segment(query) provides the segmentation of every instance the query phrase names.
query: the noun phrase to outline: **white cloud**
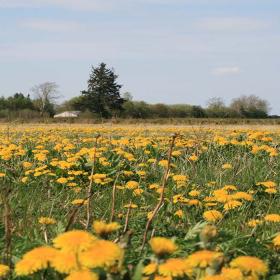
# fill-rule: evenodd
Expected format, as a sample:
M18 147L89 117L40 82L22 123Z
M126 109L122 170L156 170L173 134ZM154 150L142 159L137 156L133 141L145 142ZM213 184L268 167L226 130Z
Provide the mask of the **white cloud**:
M240 73L240 68L237 66L228 66L224 67L219 67L215 68L212 70L212 74L216 75L217 76L235 75Z
M0 0L0 8L26 8L24 7L33 8L37 8L49 6L50 7L57 7L75 10L93 10L97 11L108 10L115 8L124 7L125 4L131 7L135 6L135 4L143 3L150 4L165 4L184 3L184 0Z
M209 31L251 31L256 30L265 29L270 26L270 22L266 21L264 21L252 18L232 17L219 17L215 18L207 18L201 19L195 23L195 26L201 29Z
M47 20L43 20L37 19L35 20L28 20L20 22L19 21L19 26L22 27L40 31L54 32L58 32L77 31L83 29L83 25L77 22L71 21L67 21Z
M112 0L105 1L95 0L0 0L0 8L22 8L26 7L33 8L39 8L49 6L59 7L76 10L106 10L112 7L112 4L115 2Z

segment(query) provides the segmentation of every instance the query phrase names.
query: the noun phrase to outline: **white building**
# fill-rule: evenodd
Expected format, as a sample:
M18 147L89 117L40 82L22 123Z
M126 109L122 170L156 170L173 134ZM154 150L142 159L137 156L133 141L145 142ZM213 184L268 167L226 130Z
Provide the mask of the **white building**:
M54 118L77 118L79 116L80 112L81 111L66 111L64 112L63 112L59 114L54 115Z

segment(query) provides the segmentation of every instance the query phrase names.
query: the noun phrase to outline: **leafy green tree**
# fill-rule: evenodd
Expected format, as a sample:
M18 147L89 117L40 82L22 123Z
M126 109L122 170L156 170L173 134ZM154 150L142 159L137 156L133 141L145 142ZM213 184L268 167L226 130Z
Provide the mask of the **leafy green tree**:
M192 112L192 106L188 104L175 104L173 105L169 105L169 107L170 117L181 118L183 118L190 117Z
M7 98L6 101L6 108L12 111L15 111L27 109L34 110L34 107L29 95L28 94L26 98L22 93L15 93L14 95Z
M206 117L206 115L205 110L200 106L195 106L197 105L193 106L192 105L192 109L191 116L197 118L201 118Z
M128 101L124 103L123 108L124 108L123 115L125 117L137 118L144 119L152 117L152 113L150 105L143 101Z
M98 67L94 68L93 66L88 83L88 90L82 91L83 99L83 108L98 114L102 119L103 117L107 118L118 113L122 111L122 107L124 100L120 95L120 90L122 86L116 82L118 76L115 74L113 69L108 69L105 63L101 63Z
M152 112L152 113L154 117L163 118L168 118L169 116L169 106L165 104L159 103L158 104L150 105Z
M0 96L0 110L4 110L7 109L7 103L6 99L2 96L1 98Z
M83 96L76 96L64 102L60 105L56 107L57 111L61 112L66 111L83 111L83 106L84 108L83 101Z

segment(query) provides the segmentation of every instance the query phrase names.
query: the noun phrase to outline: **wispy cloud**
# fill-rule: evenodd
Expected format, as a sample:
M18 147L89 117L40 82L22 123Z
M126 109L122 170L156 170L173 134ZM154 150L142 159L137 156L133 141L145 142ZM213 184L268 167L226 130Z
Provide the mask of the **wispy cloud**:
M0 8L22 8L27 7L31 8L50 7L58 7L67 9L78 10L90 10L90 11L94 10L99 11L106 10L114 8L122 7L126 5L133 6L136 4L160 4L164 5L165 4L169 4L184 3L184 0L132 0L134 1L128 0L70 0L0 0ZM194 0L188 0L191 2Z
M264 21L252 18L234 17L216 17L212 18L206 18L198 20L195 24L195 26L201 29L209 31L252 31L256 30L265 29L269 27L271 23L268 21Z
M237 66L227 66L223 67L219 67L215 68L212 70L212 74L216 75L217 76L235 75L240 73L240 68Z
M78 10L101 10L111 8L114 2L114 1L110 0L106 1L94 0L0 0L0 8L21 8L26 7L33 8L37 8L49 6L59 7L64 8Z
M59 32L76 31L80 30L84 27L81 23L73 21L66 21L60 20L62 21L52 20L35 19L33 20L28 20L19 22L19 26L25 28L41 31L54 32Z

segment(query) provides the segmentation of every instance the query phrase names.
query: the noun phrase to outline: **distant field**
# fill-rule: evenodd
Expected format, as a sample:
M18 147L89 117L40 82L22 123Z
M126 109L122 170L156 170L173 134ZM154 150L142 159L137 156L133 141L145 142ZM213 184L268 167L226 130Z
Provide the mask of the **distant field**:
M93 118L89 119L85 118L69 119L40 118L32 117L30 118L16 118L8 119L4 118L0 119L0 124L5 124L9 123L18 125L24 123L35 124L33 123L50 124L65 124L63 123L75 124L129 124L133 125L138 124L150 124L157 125L155 124L168 125L231 125L280 125L280 118L255 119L229 118L224 119L218 118L164 118L142 119L123 118L111 119L102 119L104 120Z
M201 123L154 124L150 122L134 124L48 124L20 124L16 122L0 125L0 186L2 223L0 228L2 256L2 263L10 267L0 266L0 275L7 275L7 279L124 279L268 279L273 275L280 274L279 254L280 238L279 172L280 168L280 127L269 120L225 125L221 123L205 123Z

